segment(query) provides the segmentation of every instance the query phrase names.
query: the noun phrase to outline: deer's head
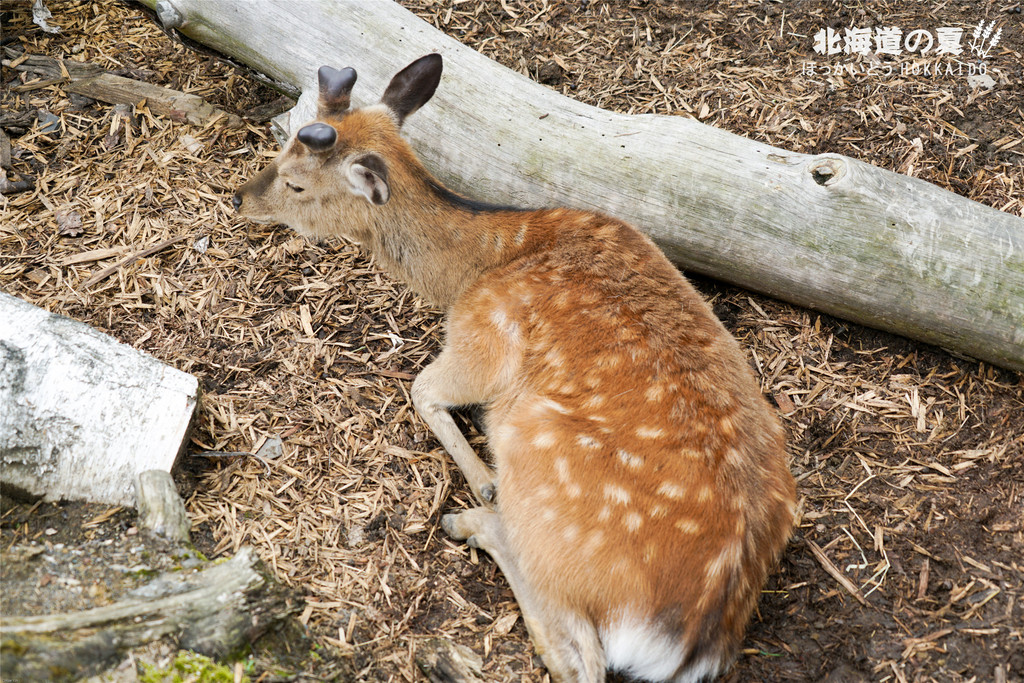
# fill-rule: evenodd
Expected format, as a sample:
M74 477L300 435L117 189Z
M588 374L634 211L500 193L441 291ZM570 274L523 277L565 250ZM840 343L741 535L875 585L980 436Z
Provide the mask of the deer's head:
M350 109L351 92L358 76L353 68L338 70L325 66L318 70L319 94L317 119L298 130L279 156L262 171L237 190L232 203L241 215L256 221L285 223L304 236L320 238L338 234L360 243L366 240L377 218L373 213L392 199L395 188L417 187L417 183L402 183L404 174L416 174L418 163L399 131L404 120L430 99L440 80L442 60L439 54L430 54L416 60L394 76L378 104L361 109Z

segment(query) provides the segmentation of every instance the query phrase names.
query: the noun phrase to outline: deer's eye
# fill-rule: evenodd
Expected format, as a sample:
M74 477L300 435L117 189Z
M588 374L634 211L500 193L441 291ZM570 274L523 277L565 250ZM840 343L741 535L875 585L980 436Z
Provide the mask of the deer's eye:
M285 182L286 186L293 191L297 193L303 192L305 188L302 187L291 182Z

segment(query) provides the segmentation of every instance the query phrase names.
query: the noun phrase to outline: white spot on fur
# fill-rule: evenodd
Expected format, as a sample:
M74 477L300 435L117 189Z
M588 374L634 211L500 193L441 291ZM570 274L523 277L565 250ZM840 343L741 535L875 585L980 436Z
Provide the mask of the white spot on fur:
M555 435L550 432L540 432L531 441L532 445L537 448L550 448L557 442Z
M631 497L629 492L622 487L615 484L604 484L603 489L604 497L616 504L626 504L630 502Z
M582 447L594 449L597 449L601 447L601 442L594 438L586 434L578 434L576 438L577 443Z
M684 487L678 483L667 481L663 481L656 490L657 493L668 498L678 500L685 498L686 491Z
M587 408L595 408L600 406L605 403L605 397L600 394L592 394L584 401L583 406Z
M666 508L661 505L654 505L649 511L649 516L653 519L657 519L665 516L666 512Z
M569 464L565 457L557 457L554 462L558 480L563 484L567 484L573 482L569 472Z
M531 410L536 414L543 413L549 411L554 411L564 415L571 413L572 411L556 401L547 397L541 398L534 402Z
M650 386L645 393L645 397L648 401L655 402L661 402L664 392L664 384L657 383Z
M572 412L572 411L561 404L551 399L546 398L541 401L546 407L557 412L561 414L566 415Z
M491 314L491 321L499 330L514 340L519 340L521 335L519 325L508 317L506 310L502 307L498 307L493 310Z
M563 538L566 543L574 543L578 537L579 533L579 530L577 526L573 524L567 524L562 531Z
M639 438L650 439L660 438L664 434L664 430L656 427L643 426L636 429L636 434Z
M526 223L522 223L514 237L514 243L516 246L520 246L524 243L526 235L527 235L528 227Z
M644 463L643 458L623 450L618 450L617 455L618 459L626 466L632 469L639 469Z
M699 523L691 519L680 519L675 524L676 528L677 528L684 533L694 535L700 533L701 527Z
M705 569L705 574L709 583L719 581L723 579L726 572L733 572L740 569L740 563L742 555L742 547L740 541L732 541L726 545L724 549L712 560L708 564Z
M635 345L630 347L629 351L631 359L634 363L639 363L647 359L648 352L645 346Z
M601 509L598 514L598 520L602 522L606 522L610 519L612 514L611 509L608 505L604 505Z
M624 516L623 521L626 527L630 532L634 532L638 530L642 524L643 518L639 513L633 512L629 512Z
M613 369L621 365L624 359L621 355L617 354L608 354L597 359L597 365L603 367Z
M523 495L522 504L530 509L542 506L548 503L544 496L540 495L535 491L533 491Z
M724 460L731 466L735 468L741 467L743 463L743 459L739 450L735 448L727 448L724 454Z
M711 488L706 485L702 485L698 490L696 496L696 500L701 503L705 503L710 502L713 496L713 492Z
M654 543L649 543L645 545L645 546L642 558L645 564L649 564L654 561L657 555L657 547Z

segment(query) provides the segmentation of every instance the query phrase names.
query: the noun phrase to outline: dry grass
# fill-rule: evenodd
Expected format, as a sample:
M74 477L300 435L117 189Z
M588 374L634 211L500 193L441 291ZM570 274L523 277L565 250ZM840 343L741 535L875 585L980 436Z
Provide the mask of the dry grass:
M71 98L60 81L4 68L3 125L13 144L13 172L35 176L35 188L0 198L0 288L45 308L83 320L202 379L204 391L194 449L180 476L202 549L215 556L252 544L284 581L307 596L302 620L325 649L309 671L372 680L419 680L414 654L427 638L441 633L482 653L490 680L542 680L511 595L490 559L447 539L438 528L440 512L470 504L462 479L410 407L409 381L438 349L441 317L346 244L311 245L278 228L243 223L231 216L229 192L276 153L265 126L195 128L137 108L134 112ZM767 589L741 661L727 680L1013 680L1024 674L1024 383L1021 376L713 282L697 283L751 355L764 387L784 416L800 488L802 521L785 561ZM403 3L465 43L576 98L616 110L686 115L775 145L805 152L838 152L917 176L1011 213L1024 214L1020 22L1010 23L993 63L1003 68L998 87L984 94L967 91L960 80L799 77L801 60L816 58L806 37L820 26L856 23L914 27L1009 16L999 3L950 3L928 15L914 2L873 3L861 18L831 3L710 2L691 10L659 2L449 1ZM4 45L35 54L93 62L108 70L197 94L241 116L276 97L244 72L168 39L137 7L71 1L51 4L63 34L45 35L30 23L27 5L5 6ZM58 128L47 132L35 111L54 113ZM277 436L284 445L249 457Z

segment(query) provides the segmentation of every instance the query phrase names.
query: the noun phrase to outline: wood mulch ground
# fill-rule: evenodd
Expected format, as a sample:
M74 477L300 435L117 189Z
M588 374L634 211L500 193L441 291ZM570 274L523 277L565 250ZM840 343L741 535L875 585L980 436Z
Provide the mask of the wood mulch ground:
M67 0L49 3L62 33L48 35L31 23L30 3L3 4L2 126L11 146L0 205L0 288L40 306L82 320L201 379L205 393L192 449L179 475L199 548L212 557L252 544L283 581L307 596L302 619L317 645L304 664L306 677L369 680L421 680L415 661L427 639L441 634L481 654L488 680L544 681L510 592L491 560L440 532L439 514L471 504L461 476L411 408L409 382L439 348L440 316L345 243L311 244L278 227L253 225L232 216L229 194L278 150L265 122L250 117L280 96L244 70L167 37L138 5ZM746 349L787 426L802 521L760 604L742 654L726 681L1012 681L1024 678L1024 376L705 279L696 282ZM1020 4L1011 0L944 3L710 0L698 3L525 0L406 0L402 3L453 37L571 97L614 110L691 116L711 125L802 153L836 152L917 177L1010 213L1024 216L1024 56ZM871 61L813 52L814 36L820 28L896 26L906 30L963 26L965 50L979 21L995 22L1002 32L986 61L992 84L971 87L965 74L914 74L908 55ZM198 126L137 106L117 108L68 93L66 79L20 70L25 53L96 64L121 75L192 93L247 120L244 127ZM36 535L22 507L3 513L3 549ZM275 435L284 440L279 458L248 457ZM256 647L252 668L263 681L280 679Z

